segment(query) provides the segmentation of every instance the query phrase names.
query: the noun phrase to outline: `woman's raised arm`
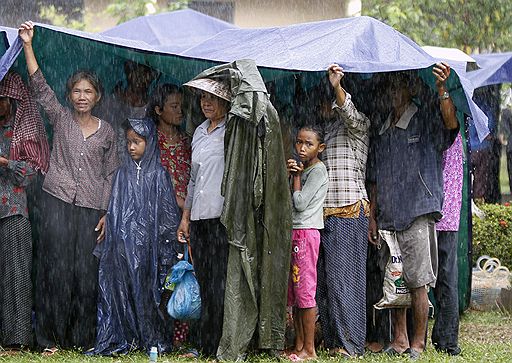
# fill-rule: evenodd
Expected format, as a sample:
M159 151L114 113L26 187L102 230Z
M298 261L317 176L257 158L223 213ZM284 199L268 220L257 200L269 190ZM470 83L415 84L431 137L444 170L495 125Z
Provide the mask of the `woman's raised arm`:
M23 45L29 76L35 73L39 67L32 47L32 41L34 34L34 24L30 21L26 21L20 25L19 30L19 36L23 41Z

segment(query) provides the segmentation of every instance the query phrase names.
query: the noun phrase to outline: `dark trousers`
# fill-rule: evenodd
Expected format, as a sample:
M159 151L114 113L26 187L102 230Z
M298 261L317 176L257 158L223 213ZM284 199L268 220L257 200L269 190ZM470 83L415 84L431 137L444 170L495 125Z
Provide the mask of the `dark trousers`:
M207 220L192 221L190 227L190 239L195 273L200 287L201 299L201 317L198 323L194 325L194 330L190 337L206 356L215 356L218 348L223 329L224 303L229 246L225 227L221 224L220 219L209 219Z
M31 227L28 219L20 215L14 215L0 219L0 345L6 347L16 345L30 346L32 342L32 283L31 279L32 257L32 246Z
M458 349L459 315L458 292L458 277L457 252L458 232L438 231L438 275L436 285L433 291L437 307L437 311L432 333L432 342L436 349L452 351Z
M506 154L507 162L507 168L510 192L512 193L512 150L510 151L507 150Z
M60 346L64 348L70 348L74 347L87 349L93 346L95 341L97 310L98 262L92 253L96 245L97 232L94 231L100 217L100 212L93 209L78 207L64 202L44 192L41 200L45 212L42 217L40 239L37 250L37 266L35 292L36 331L36 338L40 347Z
M367 316L366 337L366 342L377 342L386 345L391 341L390 330L390 318L389 309L377 310L372 306L379 301L383 296L383 286L385 270L389 255L389 250L385 242L380 248L368 242L368 249L366 265L366 312Z

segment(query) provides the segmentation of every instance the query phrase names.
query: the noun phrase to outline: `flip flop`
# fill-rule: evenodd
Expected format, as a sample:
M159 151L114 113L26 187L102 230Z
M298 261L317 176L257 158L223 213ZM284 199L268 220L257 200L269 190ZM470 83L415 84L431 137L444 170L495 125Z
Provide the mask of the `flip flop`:
M0 353L0 357L14 356L15 355L21 354L21 350L13 349L7 349L5 350L1 350Z
M346 359L353 358L345 349L341 348L334 348L329 350L329 355L333 357L346 358Z
M56 347L53 347L49 348L45 348L41 354L44 356L52 356L57 353L59 349Z
M191 349L187 349L184 353L179 355L178 357L181 358L197 359L199 357L199 353L197 349L193 348L189 348Z
M288 359L293 362L299 362L304 360L297 355L298 354L293 353L288 356Z
M418 360L420 357L421 353L412 348L408 348L408 349L405 353L407 352L409 354L409 358L412 360Z
M382 353L386 354L390 356L399 356L404 354L408 354L410 348L407 348L404 352L400 352L396 350L393 346L389 345L389 346L382 350Z

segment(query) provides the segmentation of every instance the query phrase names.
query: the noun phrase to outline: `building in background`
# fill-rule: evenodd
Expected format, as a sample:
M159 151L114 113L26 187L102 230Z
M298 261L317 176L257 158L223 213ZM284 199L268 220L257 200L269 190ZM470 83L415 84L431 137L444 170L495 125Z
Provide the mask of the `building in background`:
M360 15L361 9L361 0L319 0L315 1L307 0L202 0L200 1L190 1L189 6L190 8L221 19L230 22L239 27L267 27L340 18Z
M314 3L310 0L190 0L187 7L231 23L239 27L267 27L340 18L361 15L361 0L318 0ZM86 30L94 32L100 32L116 25L118 21L104 11L112 1L110 0L0 0L0 25L13 27L17 27L22 22L28 19L40 22L48 23L48 20L42 20L40 16L40 7L53 5L64 15L71 19L86 21L87 25ZM160 9L164 8L173 0L157 0L157 4Z

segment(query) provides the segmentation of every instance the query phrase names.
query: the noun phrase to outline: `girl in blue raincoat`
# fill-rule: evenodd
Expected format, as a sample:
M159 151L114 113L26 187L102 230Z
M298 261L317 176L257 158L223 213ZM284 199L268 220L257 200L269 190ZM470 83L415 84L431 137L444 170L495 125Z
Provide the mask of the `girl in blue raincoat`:
M127 149L124 162L117 172L113 184L111 197L107 215L107 227L105 239L100 246L99 284L98 319L97 337L94 353L103 355L122 354L135 349L148 350L155 345L161 353L171 349L172 336L159 309L162 287L166 276L177 259L175 249L177 224L179 220L179 211L169 175L161 165L155 125L151 119L129 119L126 129Z

